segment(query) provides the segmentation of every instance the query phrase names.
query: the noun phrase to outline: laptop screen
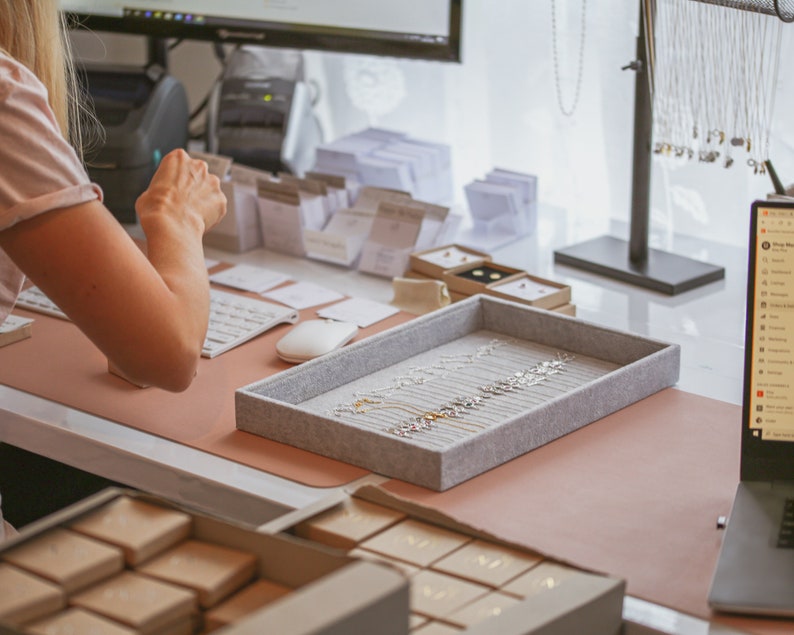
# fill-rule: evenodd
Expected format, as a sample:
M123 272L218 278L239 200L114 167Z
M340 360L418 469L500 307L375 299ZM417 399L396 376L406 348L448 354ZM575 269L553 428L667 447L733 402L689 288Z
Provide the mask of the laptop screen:
M745 374L741 472L742 480L794 479L794 203L757 201L752 207L749 255L745 351Z

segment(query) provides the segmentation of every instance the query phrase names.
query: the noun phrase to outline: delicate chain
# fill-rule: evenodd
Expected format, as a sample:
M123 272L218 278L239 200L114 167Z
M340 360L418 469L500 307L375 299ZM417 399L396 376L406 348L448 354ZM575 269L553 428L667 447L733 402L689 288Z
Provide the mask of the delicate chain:
M758 174L765 174L765 160L769 152L769 139L780 58L781 22L754 10L726 11L735 4L725 0L696 4L688 0L666 0L658 2L653 31L655 47L653 111L654 121L654 152L670 157L695 158L701 162L714 163L720 158L725 168L734 165L734 152L744 149L748 155L747 164Z
M473 364L479 359L490 356L501 347L507 345L510 341L496 338L480 346L472 353L465 353L445 355L441 357L440 361L431 365L410 367L407 372L392 379L388 385L354 393L355 400L351 403L338 405L332 410L332 414L337 415L343 412L356 412L359 407L359 402L365 403L369 399L381 401L402 390L412 386L422 385L428 382L443 379L465 367Z
M491 400L544 382L552 376L563 372L566 364L575 357L566 353L558 353L552 359L540 362L528 368L521 369L501 378L479 386L476 393L465 396L457 396L436 408L426 409L420 406L392 400L388 401L371 397L362 397L350 404L338 406L331 411L336 416L347 414L364 414L386 410L402 411L410 416L387 428L387 432L405 438L411 438L414 434L435 430L437 424L442 423L466 432L474 432L487 426L462 419L468 412L479 409Z
M562 113L566 116L572 116L576 109L579 100L583 75L584 59L584 53L586 37L586 10L587 0L581 0L581 25L579 47L577 76L573 100L570 108L566 108L563 102L559 63L558 45L557 41L558 37L558 30L556 12L556 0L552 0L551 5L552 37L553 59L556 93L559 107Z
M550 376L563 372L566 363L574 358L567 354L558 354L554 359L541 362L530 368L522 369L494 382L480 386L478 394L467 396L459 396L434 410L423 413L386 430L390 433L401 437L410 438L415 433L434 429L437 421L448 419L457 419L470 410L476 410L493 398L508 395L512 392L536 385L547 380Z

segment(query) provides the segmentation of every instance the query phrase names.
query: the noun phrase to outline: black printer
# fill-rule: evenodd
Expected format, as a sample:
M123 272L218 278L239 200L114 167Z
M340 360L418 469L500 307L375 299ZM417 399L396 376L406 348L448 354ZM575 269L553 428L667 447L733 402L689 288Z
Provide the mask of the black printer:
M93 149L86 151L87 170L91 179L103 188L105 205L121 223L137 223L134 205L137 197L146 189L161 158L173 149L187 147L188 137L189 109L186 92L181 82L158 66L154 65L147 68L118 66L87 67L83 69L86 88L93 101L97 117L104 130L104 139Z
M314 112L312 91L303 78L303 56L299 51L269 49L265 47L243 46L236 50L226 64L222 80L217 83L210 97L207 121L206 146L209 152L231 157L236 162L273 173L284 172L301 175L315 164L316 147L323 141L320 126Z

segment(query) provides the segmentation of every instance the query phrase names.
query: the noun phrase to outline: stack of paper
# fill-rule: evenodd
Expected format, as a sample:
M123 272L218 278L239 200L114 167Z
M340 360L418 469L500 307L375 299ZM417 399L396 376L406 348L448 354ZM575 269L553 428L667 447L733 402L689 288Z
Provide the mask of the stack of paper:
M358 180L364 185L403 191L418 199L435 203L449 203L452 199L451 151L448 145L410 138L403 133L370 128L322 145L317 150L316 169Z
M497 168L488 173L484 179L473 181L464 188L475 231L479 233L507 233L515 237L529 234L534 231L537 220L537 176Z

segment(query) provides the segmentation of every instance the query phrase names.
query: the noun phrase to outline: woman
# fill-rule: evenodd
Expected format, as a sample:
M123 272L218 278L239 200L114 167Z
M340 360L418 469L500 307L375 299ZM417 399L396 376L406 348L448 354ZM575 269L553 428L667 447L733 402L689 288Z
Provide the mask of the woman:
M180 149L164 157L149 186L136 202L136 211L146 238L146 254L135 244L104 205L100 188L91 183L75 148L79 146L77 104L70 86L72 76L66 39L56 0L0 0L0 323L9 315L25 276L42 289L98 347L119 372L135 383L157 386L170 391L183 391L189 386L195 374L208 322L209 284L203 255L202 235L225 215L226 203L217 178L208 174L206 163L192 159Z
M13 304L24 274L43 290L126 376L135 382L159 386L172 391L186 390L195 373L208 321L209 285L203 256L202 234L225 214L225 201L217 178L208 174L206 163L190 159L183 150L165 156L148 189L135 204L146 239L148 255L144 255L102 203L100 188L91 184L79 158L65 137L78 117L68 117L68 59L59 27L57 0L0 0L0 140L0 319L5 319Z

